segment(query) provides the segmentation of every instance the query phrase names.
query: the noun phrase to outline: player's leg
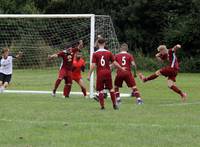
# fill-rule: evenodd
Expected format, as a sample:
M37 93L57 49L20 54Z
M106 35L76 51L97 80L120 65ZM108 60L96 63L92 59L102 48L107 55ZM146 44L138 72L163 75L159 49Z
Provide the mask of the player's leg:
M124 79L128 87L132 89L132 95L136 97L136 100L137 104L143 104L143 101L140 95L140 93L138 89L137 88L135 80L131 72L129 73L128 74L125 78L126 79Z
M2 73L0 73L0 93L2 93L2 89L4 78L4 74Z
M175 81L171 79L169 79L167 80L168 86L169 88L181 96L183 102L185 102L187 97L187 94L183 92L175 85Z
M8 87L12 77L12 75L4 75L2 87L1 85L1 92L2 92Z
M104 87L104 81L102 77L101 79L101 77L97 75L96 84L96 91L100 92L99 93L98 98L100 106L102 110L105 109L104 102L104 95L103 91Z
M119 75L118 73L115 78L114 84L115 86L115 91L117 104L120 104L121 101L119 88L121 88L124 80L124 77Z
M141 73L139 73L139 77L143 82L147 82L148 81L153 80L160 76L161 74L160 70L157 70L155 73L147 77L146 77Z
M57 80L55 82L53 90L52 95L53 96L55 97L57 89L59 86L65 75L65 71L61 69L59 72L59 74Z
M110 93L111 99L113 105L113 109L117 110L118 108L119 110L116 100L115 90L113 88L112 83L112 79L111 75L112 74L108 75L105 81L105 84L107 88L108 88Z
M77 82L81 89L84 96L85 98L87 95L87 93L85 84L82 78L77 79L79 80L74 80Z
M140 95L140 93L136 86L134 86L131 88L133 93L135 94L133 95L137 98L136 99L137 104L140 104L138 105L143 104L143 101Z
M64 77L65 83L63 92L63 96L66 98L68 98L71 91L72 79L72 78L69 74L69 76Z
M4 92L3 91L3 80L0 80L0 93Z

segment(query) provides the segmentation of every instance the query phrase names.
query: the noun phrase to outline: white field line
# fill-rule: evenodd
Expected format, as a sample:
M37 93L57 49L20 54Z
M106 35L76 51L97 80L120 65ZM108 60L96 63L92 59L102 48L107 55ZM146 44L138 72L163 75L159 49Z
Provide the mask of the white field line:
M59 124L69 126L83 125L96 126L101 126L103 125L108 126L106 125L113 126L117 126L121 127L123 126L138 127L142 127L159 128L169 128L167 127L174 128L200 128L200 125L189 124L187 125L171 125L157 124L153 124L131 123L127 123L123 122L119 123L120 122L116 123L104 122L105 123L91 122L75 122L71 123L71 122L58 121L48 120L50 121L38 120L15 120L2 118L1 120L0 118L0 122L13 123L17 123L34 124Z
M6 90L3 92L7 93L11 93L22 94L50 94L53 92L51 91L39 91L25 90ZM71 95L83 95L82 92L70 92ZM130 97L130 94L122 93L120 93L120 96L123 97ZM57 90L56 94L61 94L64 92L58 91Z
M200 101L196 101L198 102L194 102L186 103L188 102L184 103L178 103L164 104L159 105L165 107L165 106L168 107L179 106L192 105L199 105L200 103Z

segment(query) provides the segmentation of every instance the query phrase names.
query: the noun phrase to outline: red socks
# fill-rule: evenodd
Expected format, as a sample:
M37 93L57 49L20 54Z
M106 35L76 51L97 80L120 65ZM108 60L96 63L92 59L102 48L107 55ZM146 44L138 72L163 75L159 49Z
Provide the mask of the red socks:
M116 99L115 92L110 92L110 94L113 105L116 105Z
M71 90L71 85L65 84L64 89L63 95L66 97L69 97L69 94Z
M100 91L99 94L99 102L102 109L104 106L104 95L103 91Z
M55 85L53 91L55 92L60 84L61 82L60 78L59 80L58 78L55 83Z
M120 97L119 88L115 88L115 90L116 98Z
M156 75L155 73L153 74L143 80L146 81L144 82L152 80L158 77L158 75Z
M175 92L182 96L182 92L179 88L174 85L173 85L169 88L171 89Z
M134 95L136 98L140 97L140 94L137 88L134 88L133 91Z

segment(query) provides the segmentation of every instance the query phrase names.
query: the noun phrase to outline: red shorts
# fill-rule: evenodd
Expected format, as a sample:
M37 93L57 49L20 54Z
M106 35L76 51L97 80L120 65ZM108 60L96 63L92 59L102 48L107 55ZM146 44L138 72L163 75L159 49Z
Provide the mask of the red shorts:
M81 81L79 80L82 79L82 77L79 73L79 75L75 74L72 73L72 80L73 80L77 82Z
M161 67L160 72L163 76L168 77L168 79L172 80L172 81L176 82L176 77L178 73L178 70L170 67L168 66L162 68Z
M58 77L58 79L63 80L64 79L65 80L65 84L72 84L72 72L68 70L64 69L60 69Z
M115 86L120 87L122 87L123 81L125 81L128 87L132 87L136 85L134 78L131 72L129 71L125 71L127 72L121 72L117 73L116 77L115 78L115 83L114 81L115 85Z
M105 89L111 90L113 88L112 84L112 80L111 71L102 71L97 74L96 89L98 91L103 91L101 90Z

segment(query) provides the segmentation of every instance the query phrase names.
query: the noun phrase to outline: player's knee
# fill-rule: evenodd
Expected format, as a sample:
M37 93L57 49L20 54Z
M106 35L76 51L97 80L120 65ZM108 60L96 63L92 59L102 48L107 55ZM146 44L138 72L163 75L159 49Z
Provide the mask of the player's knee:
M115 90L113 89L111 89L110 92L115 92Z
M167 84L170 89L174 84L174 82L170 80L168 80Z
M161 70L158 70L154 73L158 76L161 74L160 71Z
M8 87L8 83L6 82L2 85L6 88Z
M135 86L132 87L133 90L138 88Z

